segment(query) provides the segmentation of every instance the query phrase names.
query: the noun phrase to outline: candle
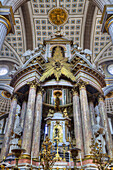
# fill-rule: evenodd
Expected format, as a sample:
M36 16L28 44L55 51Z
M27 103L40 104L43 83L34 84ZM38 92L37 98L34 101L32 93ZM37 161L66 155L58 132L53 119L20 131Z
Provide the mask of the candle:
M48 133L48 128L46 123L45 128L45 135L49 134Z
M81 154L80 152L80 156L81 168L82 166L82 161Z
M32 151L31 153L31 167L32 165Z

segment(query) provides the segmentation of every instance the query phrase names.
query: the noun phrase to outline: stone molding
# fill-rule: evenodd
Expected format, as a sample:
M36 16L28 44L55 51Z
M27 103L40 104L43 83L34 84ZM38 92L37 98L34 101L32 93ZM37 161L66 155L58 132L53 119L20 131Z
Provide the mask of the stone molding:
M1 23L2 21L3 25L4 23L7 28L7 34L10 33L14 33L14 27L15 23L14 14L11 6L3 6L1 2L0 3L0 21Z
M101 20L100 24L101 22L102 26L102 31L103 33L108 32L106 33L110 34L112 42L113 44L113 30L112 32L113 26L113 4L109 5L105 5L104 8Z

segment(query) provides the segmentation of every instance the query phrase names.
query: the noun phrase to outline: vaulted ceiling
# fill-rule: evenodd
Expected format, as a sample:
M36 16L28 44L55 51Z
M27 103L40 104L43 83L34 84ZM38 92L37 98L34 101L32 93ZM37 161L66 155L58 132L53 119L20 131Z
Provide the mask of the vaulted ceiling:
M15 34L10 34L6 36L5 40L0 56L0 62L7 61L8 64L13 63L18 63L22 64L21 57L24 52L29 49L33 50L36 46L37 48L38 43L43 43L43 39L44 40L50 36L53 31L54 33L56 29L57 31L57 27L52 25L51 24L48 19L48 11L53 7L57 6L59 2L59 6L64 7L67 9L69 16L68 22L63 26L60 27L61 29L65 34L66 38L71 38L74 42L76 44L84 49L90 49L92 52L92 62L96 64L104 62L103 61L103 60L111 62L112 58L112 51L113 47L112 45L110 36L106 33L103 34L101 31L101 26L100 22L102 14L92 1L86 0L30 0L30 1L24 4L14 13L16 25L15 26ZM12 68L13 70L13 65Z

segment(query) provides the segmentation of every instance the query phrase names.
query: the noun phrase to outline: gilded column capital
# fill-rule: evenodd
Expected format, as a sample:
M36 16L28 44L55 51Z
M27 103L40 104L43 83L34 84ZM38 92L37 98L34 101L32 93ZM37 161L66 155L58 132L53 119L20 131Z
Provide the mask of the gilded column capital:
M75 85L72 89L73 96L74 95L78 94L78 86Z
M35 80L32 81L27 83L29 86L30 84L30 88L37 88L38 85L39 87L39 83Z
M51 121L48 121L47 124L49 127L51 125Z
M38 88L38 92L37 93L42 95L44 91L44 87L43 89L40 85Z
M10 33L14 33L14 27L15 23L14 14L11 6L3 6L1 2L0 3L0 23L2 23L6 26L7 30L7 34Z
M86 84L87 86L88 82L85 82L81 80L76 84L78 85L80 90L82 89L86 89Z
M98 102L104 102L104 98L105 99L103 95L101 93L98 97Z

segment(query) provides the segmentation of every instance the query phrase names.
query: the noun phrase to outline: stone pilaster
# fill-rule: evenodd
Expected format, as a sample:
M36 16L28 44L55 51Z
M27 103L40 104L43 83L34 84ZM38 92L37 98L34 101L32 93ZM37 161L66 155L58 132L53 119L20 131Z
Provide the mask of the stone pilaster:
M41 127L42 113L42 91L40 88L38 92L37 91L36 104L35 113L34 124L33 135L32 150L32 156L35 158L37 158L39 154L40 142L40 137Z
M89 108L88 103L87 94L86 87L84 82L83 82L79 84L80 96L81 111L82 119L83 136L84 146L84 152L85 156L91 155L90 154L90 146L91 144L92 132L90 118Z
M14 33L14 26L15 24L14 17L12 9L12 7L8 6L2 6L1 1L0 4L0 51L1 51L4 40L7 34L12 33Z
M81 119L80 106L79 95L77 89L73 89L73 110L74 124L74 130L76 141L76 147L80 149L81 149L82 156L83 158L84 152L83 144L83 140L82 125Z
M28 99L27 108L26 112L25 121L23 133L22 146L22 148L26 150L26 155L30 156L31 150L32 134L33 128L34 112L35 105L36 91L37 85L35 81L33 82L28 83L30 84Z
M99 104L99 109L101 117L102 122L102 126L105 128L105 132L106 136L105 134L106 140L106 142L107 146L106 144L108 151L108 153L111 157L112 159L113 153L113 144L110 130L107 114L105 108L105 104L103 96L100 95L98 100Z
M1 160L3 160L4 156L7 156L9 148L9 145L11 133L13 129L14 125L14 121L16 112L17 102L17 95L15 94L12 99L11 104L10 112L8 117L8 121L6 129L6 134L5 132L4 140L2 145L1 156Z
M21 114L20 119L20 124L22 128L24 128L25 116L26 114L27 102L25 99L22 104Z

